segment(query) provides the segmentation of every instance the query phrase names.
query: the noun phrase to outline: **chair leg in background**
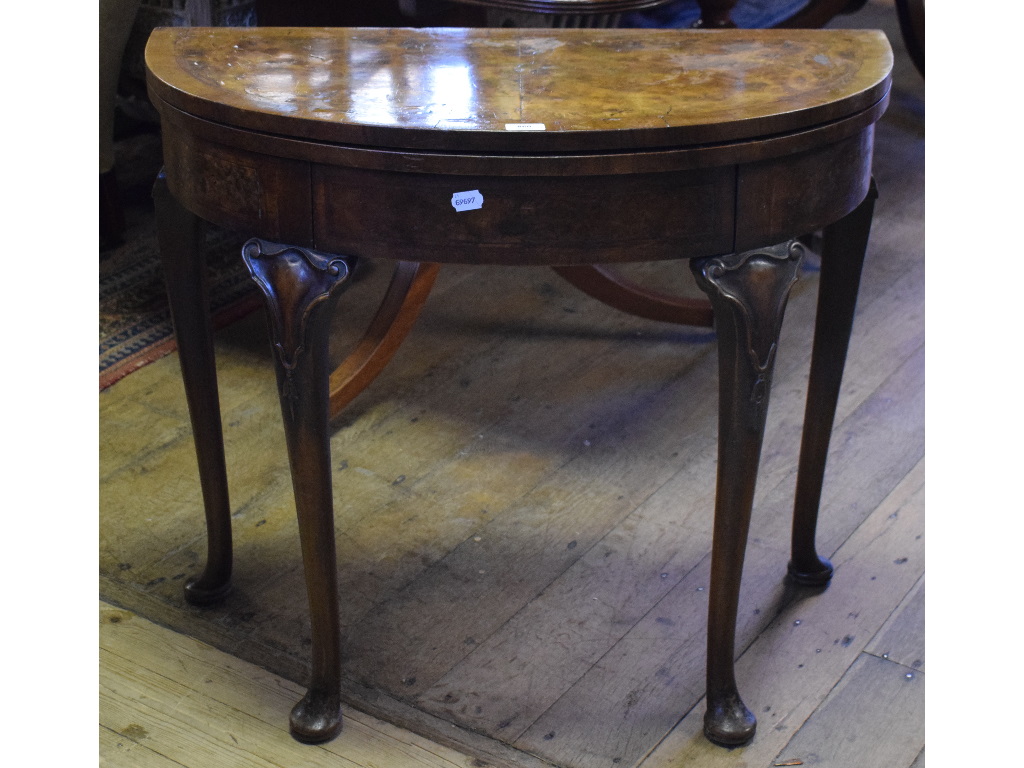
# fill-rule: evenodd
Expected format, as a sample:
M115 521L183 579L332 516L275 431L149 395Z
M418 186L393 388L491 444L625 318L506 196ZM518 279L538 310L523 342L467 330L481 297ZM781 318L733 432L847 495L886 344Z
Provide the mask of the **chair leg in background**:
M330 414L333 419L377 377L394 355L414 325L426 302L440 269L440 264L398 261L383 301L363 337L353 350L330 376Z
M757 722L738 694L734 672L735 630L741 579L773 369L784 310L791 287L796 280L804 246L792 241L778 245L721 257L697 259L690 262L699 286L709 295L713 307L719 352L719 444L708 619L707 697L704 731L708 739L721 746L738 746L753 738Z

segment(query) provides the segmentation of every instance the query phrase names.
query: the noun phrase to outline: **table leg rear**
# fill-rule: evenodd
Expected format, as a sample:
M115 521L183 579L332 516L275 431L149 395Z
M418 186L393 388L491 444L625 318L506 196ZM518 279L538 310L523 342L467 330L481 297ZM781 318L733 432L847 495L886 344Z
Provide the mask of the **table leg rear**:
M789 575L797 583L814 586L824 585L830 580L833 570L831 563L816 552L816 529L828 450L849 343L863 263L868 241L877 189L873 181L866 199L850 214L824 230L821 270L813 350L795 499L792 538L792 558L788 566Z
M232 542L230 508L212 335L207 294L205 261L201 252L202 222L176 200L169 190L165 174L162 170L155 183L153 193L156 212L159 245L197 457L208 532L207 562L200 575L187 581L184 592L187 602L197 605L207 605L221 600L229 590L232 565Z

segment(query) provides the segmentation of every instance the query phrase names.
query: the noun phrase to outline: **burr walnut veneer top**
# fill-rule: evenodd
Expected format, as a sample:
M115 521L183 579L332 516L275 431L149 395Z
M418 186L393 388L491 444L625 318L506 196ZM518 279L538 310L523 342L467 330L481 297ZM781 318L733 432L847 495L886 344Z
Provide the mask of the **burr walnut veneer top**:
M757 139L807 130L866 110L886 96L893 54L882 32L858 30L600 30L269 28L165 28L154 31L146 51L151 93L180 110L217 123L286 137L349 145L461 152L563 152L682 147Z

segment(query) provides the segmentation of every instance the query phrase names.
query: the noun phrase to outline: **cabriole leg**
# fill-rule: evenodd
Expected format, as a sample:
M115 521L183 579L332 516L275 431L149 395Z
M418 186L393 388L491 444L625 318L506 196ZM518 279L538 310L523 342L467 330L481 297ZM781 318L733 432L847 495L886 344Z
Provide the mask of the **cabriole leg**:
M340 636L328 423L329 403L328 325L332 303L351 270L345 258L254 239L243 246L243 260L266 298L277 377L294 492L309 604L312 635L312 670L308 691L293 709L290 721L292 735L301 742L316 743L332 739L341 729L340 692Z
M779 245L727 256L692 260L691 265L699 285L709 296L713 307L719 354L719 447L708 622L707 697L704 731L709 741L733 747L747 742L754 736L756 721L737 691L734 672L735 630L742 571L773 370L784 309L803 254L803 246L793 241Z
M162 170L155 183L153 193L156 213L159 245L197 457L208 532L207 562L202 573L186 582L184 592L187 602L197 605L205 605L220 601L229 590L232 565L232 544L230 511L214 353L207 297L205 262L201 251L202 223L170 194L165 174Z
M828 450L851 332L862 267L866 251L877 191L873 180L867 197L853 212L824 230L819 291L811 367L795 498L792 538L792 558L787 568L792 580L804 585L821 586L829 581L833 572L832 563L818 555L815 543L817 521Z

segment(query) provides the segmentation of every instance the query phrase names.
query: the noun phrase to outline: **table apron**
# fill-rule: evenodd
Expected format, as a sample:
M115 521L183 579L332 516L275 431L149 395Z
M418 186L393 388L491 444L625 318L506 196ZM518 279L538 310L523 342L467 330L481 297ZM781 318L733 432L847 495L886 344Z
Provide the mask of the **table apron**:
M840 219L864 199L869 183L874 125L868 124L853 132L838 132L841 138L785 155L711 167L625 173L566 175L449 174L356 167L267 154L168 125L163 134L165 167L171 191L181 204L202 218L246 235L358 257L446 263L561 265L647 261L714 255L766 245L810 232ZM452 205L472 192L483 199L479 209Z

